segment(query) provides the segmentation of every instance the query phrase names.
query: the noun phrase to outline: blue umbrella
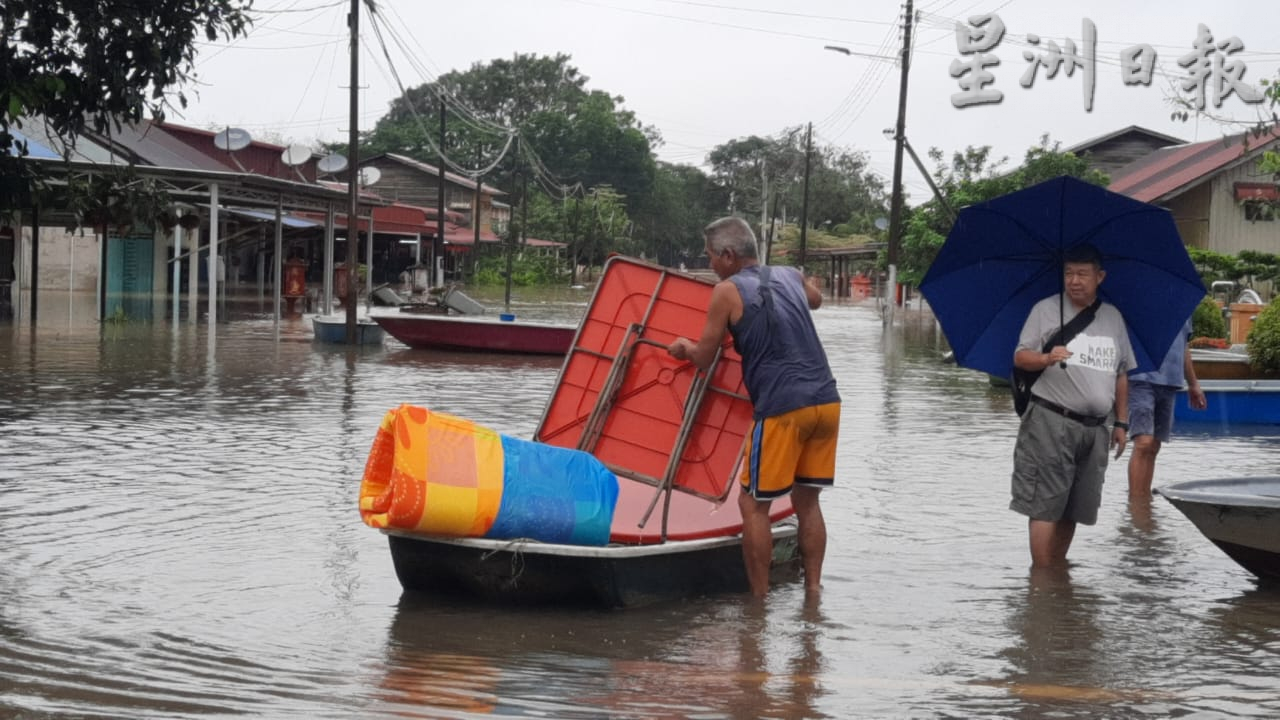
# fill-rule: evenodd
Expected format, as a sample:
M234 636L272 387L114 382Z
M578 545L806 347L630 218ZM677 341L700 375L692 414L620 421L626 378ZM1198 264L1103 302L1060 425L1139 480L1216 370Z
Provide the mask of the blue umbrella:
M1139 369L1153 369L1160 363L1182 326L1206 292L1168 211L1065 175L961 210L944 244L920 286L942 328L960 365L1009 378L1018 337L1033 304L1063 290L1063 254L1068 248L1088 242L1101 252L1106 276L1098 291L1104 300L1117 307L1125 319Z

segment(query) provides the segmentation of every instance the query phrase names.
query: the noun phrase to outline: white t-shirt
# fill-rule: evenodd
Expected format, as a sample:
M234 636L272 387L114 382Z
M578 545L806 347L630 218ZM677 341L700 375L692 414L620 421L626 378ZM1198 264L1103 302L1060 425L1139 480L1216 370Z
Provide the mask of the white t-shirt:
M1116 375L1127 372L1136 366L1124 319L1115 307L1105 302L1100 305L1092 322L1073 338L1066 347L1073 354L1066 362L1066 370L1058 362L1047 368L1032 388L1032 394L1081 414L1093 416L1106 416L1114 405ZM1017 349L1041 352L1046 340L1081 311L1068 301L1063 315L1059 314L1060 296L1055 294L1038 302L1031 310L1021 332Z

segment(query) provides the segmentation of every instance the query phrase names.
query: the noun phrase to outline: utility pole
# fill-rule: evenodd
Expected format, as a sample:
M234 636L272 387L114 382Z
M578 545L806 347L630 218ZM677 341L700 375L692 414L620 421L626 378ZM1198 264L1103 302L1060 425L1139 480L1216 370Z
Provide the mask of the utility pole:
M762 185L761 200L760 237L762 241L765 238L768 209L768 197L767 162L767 158L762 158L760 165L760 177ZM761 260L762 264L769 264L768 250Z
M516 238L516 223L514 200L518 193L521 186L520 181L521 167L520 158L522 149L520 145L522 138L517 133L516 140L517 146L514 160L515 164L514 171L512 178L513 183L511 197L513 201L509 209L510 215L507 228L507 236L505 246L504 303L505 312L510 313L514 245Z
M806 260L807 244L807 216L809 196L809 187L811 155L812 123L809 123L806 135L805 160L803 184L802 219L800 230L799 251L799 266L803 274Z
M484 177L480 174L476 174L476 189L474 195L471 196L471 203L472 207L475 211L471 215L471 222L475 224L475 241L475 245L471 247L471 255L474 256L480 252L480 188L484 183ZM484 156L481 152L480 142L476 142L476 170L480 170L480 165L484 160Z
M351 0L349 15L350 43L349 139L348 153L349 157L349 204L347 216L347 255L345 263L347 270L346 343L354 346L357 342L357 281L359 222L358 218L359 186L359 132L358 127L359 113L358 102L359 82L358 64L359 50L359 0Z
M888 295L886 322L892 327L894 310L897 300L897 268L902 227L903 194L902 181L908 77L910 62L911 34L913 18L913 0L906 0L905 10L903 43L900 55L901 71L898 110L895 131L894 165L889 236L887 249L888 271Z
M438 204L438 241L434 245L439 251L439 259L433 258L433 262L439 263L443 274L443 264L445 237L445 216L446 212L445 203L445 176L446 158L445 154L446 132L446 108L444 88L437 80L437 91L440 103L439 134L439 143L438 188L437 198ZM433 276L436 271L433 267Z

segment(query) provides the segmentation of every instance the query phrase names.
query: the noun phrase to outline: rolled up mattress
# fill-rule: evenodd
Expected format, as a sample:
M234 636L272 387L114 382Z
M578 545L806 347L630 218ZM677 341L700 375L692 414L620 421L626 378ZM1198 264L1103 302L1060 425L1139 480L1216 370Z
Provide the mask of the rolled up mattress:
M531 539L545 542L585 545L607 545L618 489L617 478L589 453L508 437L468 420L406 404L386 413L376 433L361 482L359 504L362 520L371 527L450 537L480 537L500 539Z

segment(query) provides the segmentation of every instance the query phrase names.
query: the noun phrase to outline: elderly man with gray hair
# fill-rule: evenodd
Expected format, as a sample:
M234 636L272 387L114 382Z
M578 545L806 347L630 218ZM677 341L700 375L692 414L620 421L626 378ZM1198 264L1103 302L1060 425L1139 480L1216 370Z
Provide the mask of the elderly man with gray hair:
M799 540L806 592L815 593L820 589L827 534L819 502L820 489L833 486L840 413L840 395L810 313L821 305L822 293L795 268L762 266L757 259L756 237L748 224L740 218L726 217L709 224L703 231L711 267L721 279L712 292L706 323L700 339L677 338L667 349L672 356L708 369L728 333L743 361L744 381L753 405L753 427L748 441L739 504L743 520L743 556L751 592L759 598L767 594L772 551L770 512L772 500L789 494L799 522Z

